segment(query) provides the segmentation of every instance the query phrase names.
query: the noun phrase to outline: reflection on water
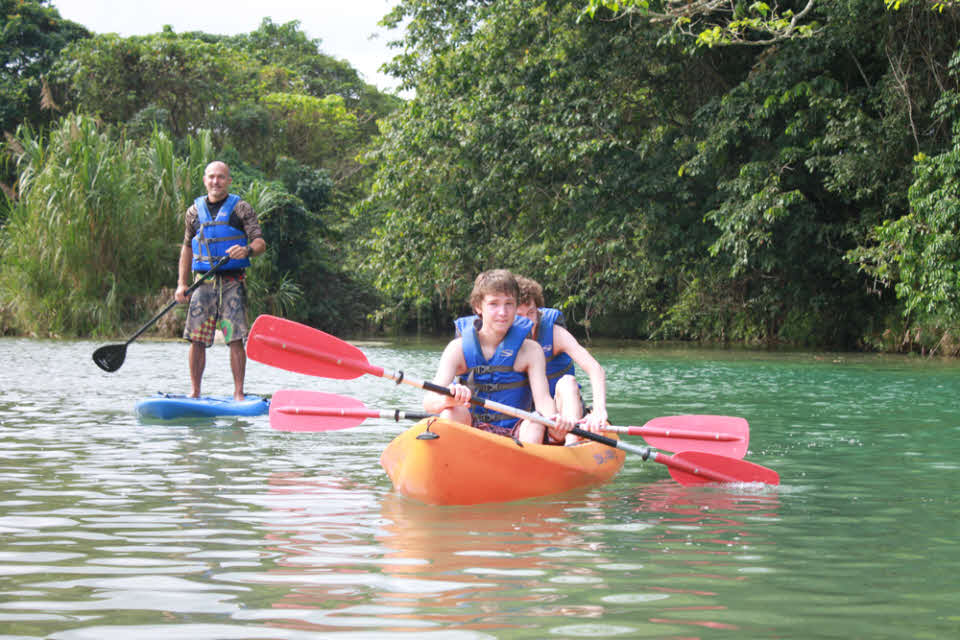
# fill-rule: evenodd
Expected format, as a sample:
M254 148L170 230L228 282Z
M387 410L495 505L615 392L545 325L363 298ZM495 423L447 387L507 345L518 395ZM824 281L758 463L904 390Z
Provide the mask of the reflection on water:
M182 392L186 383L186 352L178 342L134 344L121 371L105 375L90 360L94 343L0 340L0 384L0 640L32 638L78 639L405 637L475 638L614 637L684 638L953 637L960 627L955 611L955 578L960 562L956 539L960 410L955 402L960 380L956 367L933 363L814 360L793 356L712 357L612 349L598 354L607 364L613 418L621 424L640 424L657 415L700 413L743 415L751 422L751 459L780 471L782 486L680 487L662 467L631 457L614 483L516 504L432 508L395 495L377 461L384 446L403 426L374 420L344 431L294 434L270 430L267 416L180 424L139 423L132 410L136 400L159 391ZM355 396L372 408L412 408L421 400L416 392L377 380L326 381L251 364L247 386L256 393L299 387ZM364 349L378 365L429 374L439 350L432 344L365 345ZM210 394L230 389L229 372L212 368L206 382Z
M255 614L257 619L282 619L299 630L321 632L358 624L357 611L376 615L367 622L391 633L439 627L494 633L552 626L560 619L594 620L589 626L563 626L559 634L638 633L637 608L650 611L644 625L667 625L660 633L672 634L684 625L737 630L737 624L726 622L728 607L707 602L719 594L683 586L689 580L745 582L758 570L764 543L756 526L746 527L745 519L776 521L776 494L689 490L665 480L638 487L630 496L636 514L625 523L611 522L609 514L624 497L595 491L509 504L437 508L391 494L378 497L354 486L355 504L330 499L341 489L330 481L285 474L270 478L270 494L259 503L276 512L269 516L271 550L276 551L275 568L264 574L221 573L219 580L286 587L283 597ZM639 556L656 558L653 564L637 562ZM379 511L373 514L367 507L379 500Z

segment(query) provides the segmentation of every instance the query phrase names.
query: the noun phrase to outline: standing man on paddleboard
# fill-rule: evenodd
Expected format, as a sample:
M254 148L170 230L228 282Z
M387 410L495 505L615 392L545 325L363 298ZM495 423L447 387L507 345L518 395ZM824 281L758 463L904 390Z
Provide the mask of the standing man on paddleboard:
M190 303L183 337L190 342L189 364L193 397L200 397L202 377L205 369L206 349L213 344L215 332L219 328L230 351L230 362L234 383L234 400L244 400L244 381L246 361L244 342L247 334L245 272L252 256L262 254L266 248L256 213L248 203L228 191L232 181L229 168L224 162L215 161L206 166L203 181L208 195L198 197L185 214L185 233L180 255L178 284L175 297L180 304L188 301L186 290L191 286L192 273L205 273L225 255L228 261L218 268L214 277L200 285L189 298Z
M525 442L536 443L554 442L561 443L574 424L571 420L557 413L546 378L546 362L539 344L527 338L532 324L527 321L515 323L519 290L515 277L508 270L498 269L478 274L469 301L477 317L477 321L464 329L461 336L450 342L444 350L433 383L450 388L451 396L430 392L423 398L426 412L440 413L443 417ZM539 414L552 418L557 424L548 430L541 424L500 414L486 415L483 407L469 405L472 392L468 386L453 382L457 376L468 376L480 397L528 411L532 402Z

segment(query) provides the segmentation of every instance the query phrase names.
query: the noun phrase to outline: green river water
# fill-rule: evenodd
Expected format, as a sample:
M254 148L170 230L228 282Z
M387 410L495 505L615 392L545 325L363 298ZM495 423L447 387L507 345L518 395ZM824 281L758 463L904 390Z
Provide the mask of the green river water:
M95 342L0 339L0 639L125 640L364 638L646 638L679 639L808 638L960 638L960 402L960 362L903 357L707 350L608 345L593 349L608 373L610 416L617 425L639 425L656 416L696 413L743 416L752 428L748 459L779 471L781 486L683 487L671 480L665 467L629 454L623 471L607 485L526 502L476 507L427 507L395 495L378 461L381 450L405 425L372 419L353 429L322 433L285 433L270 429L268 417L147 425L134 416L134 401L158 391L187 391L187 346L176 342L135 342L119 372L103 373L91 361ZM346 382L311 378L250 362L247 391L266 395L284 387L352 395L372 408L420 409L421 391L370 376ZM429 379L443 344L438 342L357 342L372 363ZM220 344L209 353L205 393L230 393L226 348Z

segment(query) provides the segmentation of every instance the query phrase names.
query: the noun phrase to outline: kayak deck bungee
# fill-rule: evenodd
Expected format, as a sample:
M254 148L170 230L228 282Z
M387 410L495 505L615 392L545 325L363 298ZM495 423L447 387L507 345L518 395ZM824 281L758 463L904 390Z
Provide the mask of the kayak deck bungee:
M180 418L196 418L226 416L254 416L266 414L269 409L269 400L257 395L246 395L244 401L235 401L232 396L204 396L197 398L181 395L160 393L155 396L141 400L135 406L136 413L142 418L166 420Z
M625 452L595 442L585 441L572 446L521 444L510 438L493 434L442 418L426 418L398 436L382 452L380 461L399 493L424 503L438 505L462 505L513 501L559 493L608 481L618 473L624 464Z

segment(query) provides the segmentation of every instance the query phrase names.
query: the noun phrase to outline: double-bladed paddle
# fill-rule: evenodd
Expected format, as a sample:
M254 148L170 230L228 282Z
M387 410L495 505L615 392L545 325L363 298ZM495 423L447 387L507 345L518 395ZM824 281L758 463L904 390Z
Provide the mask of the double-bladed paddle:
M368 418L379 418L397 421L404 420L418 420L435 415L421 412L412 412L400 410L370 410L360 401L350 397L320 392L282 389L272 395L269 413L271 428L284 431L313 432L346 429L360 425Z
M93 360L103 371L113 372L120 368L125 360L127 346L142 334L158 320L178 304L175 298L165 307L145 324L123 344L106 345L97 349L93 354ZM213 266L210 270L205 273L185 291L185 295L192 293L200 284L213 275L215 271L229 260L229 256L223 256Z
M605 430L627 435L640 436L652 447L669 451L699 451L741 459L746 453L749 436L749 428L746 420L738 417L703 415L679 415L654 418L642 426L607 426ZM362 402L351 397L315 391L285 389L275 392L270 407L270 423L273 428L288 431L327 431L344 429L359 425L367 418L380 418L398 421L402 419L421 419L432 415L399 410L382 410L368 409Z
M708 415L678 415L653 418L642 426L606 426L603 430L617 433L642 437L651 447L673 451L697 451L742 459L747 452L749 441L749 425L744 418L730 416Z
M352 379L368 374L390 379L444 395L453 395L448 388L409 376L400 371L391 371L370 364L364 354L356 347L327 333L299 323L270 315L260 315L252 325L247 344L247 354L251 359L294 372L336 379ZM577 428L570 431L581 437L640 455L643 460L652 460L668 467L670 475L682 485L695 485L716 482L758 482L768 484L779 484L779 475L771 469L739 459L698 451L686 451L671 456ZM548 418L483 398L472 398L471 402L500 413L538 422L547 426L554 426L554 422Z

